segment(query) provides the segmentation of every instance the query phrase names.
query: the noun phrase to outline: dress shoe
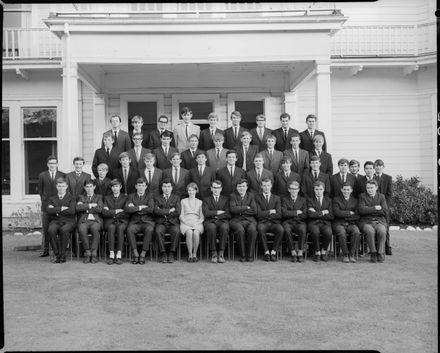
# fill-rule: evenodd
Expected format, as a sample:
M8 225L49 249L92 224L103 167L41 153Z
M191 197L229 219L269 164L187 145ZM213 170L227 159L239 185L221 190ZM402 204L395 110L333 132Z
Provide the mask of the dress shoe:
M174 254L172 253L170 253L168 257L168 263L174 263Z
M121 259L122 258L117 258L115 261L116 264L118 265L122 265L123 263Z
M139 262L139 256L135 256L135 258L134 256L131 262L133 264L138 264Z
M146 261L144 256L140 256L139 259L138 263L142 265L143 265L147 262Z
M297 262L299 263L303 263L304 261L304 257L302 255L298 255L297 258Z
M216 253L212 255L211 259L211 263L217 263L218 259L217 255Z
M221 263L225 263L225 260L223 255L220 255L218 258L218 262Z
M321 260L325 262L328 262L329 261L329 257L327 253L326 254L322 254L321 256Z
M164 253L161 258L161 262L164 263L168 263L168 259L166 253Z
M356 257L350 256L349 255L349 259L350 263L356 263L357 262L355 258Z
M269 254L265 254L264 257L264 261L269 262L270 260L270 255Z
M385 254L388 255L392 255L392 249L393 248L389 247L387 249L386 247Z
M61 263L61 260L59 256L56 256L56 257L53 262L54 263Z
M349 263L350 261L348 256L344 256L342 260L343 263Z
M316 254L313 256L313 261L316 262L320 262L320 255Z
M87 264L91 262L91 256L85 256L83 262L85 264Z
M94 264L98 263L99 261L97 257L96 256L92 256L91 259L91 263Z
M193 259L190 255L187 260L187 262L192 263L193 261Z
M113 265L111 264L115 263L115 259L114 258L110 258L107 260L107 264L109 265Z
M41 257L48 257L49 255L49 251L47 250L45 251L44 251L38 256Z
M254 257L252 256L248 257L247 257L246 261L251 262L252 262L254 261Z
M275 262L277 261L277 256L275 254L271 254L273 255L270 255L270 261Z
M378 252L377 256L377 260L379 263L383 263L385 259L385 256L383 254L379 254Z
M291 258L291 260L290 261L294 263L298 261L298 257L296 255L292 255Z
M65 255L61 255L60 258L60 263L66 263L66 256Z
M196 256L193 257L193 262L198 262L199 260L200 259Z
M370 262L375 263L377 263L377 257L375 253L371 253L370 256Z
M240 257L239 261L242 262L248 261L248 258L244 257Z

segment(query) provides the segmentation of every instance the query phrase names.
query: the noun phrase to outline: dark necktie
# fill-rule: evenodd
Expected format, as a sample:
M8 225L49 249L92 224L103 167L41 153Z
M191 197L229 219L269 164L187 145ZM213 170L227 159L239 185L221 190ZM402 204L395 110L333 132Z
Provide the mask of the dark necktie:
M233 167L231 167L229 168L231 179L233 176Z
M318 179L318 177L317 172L314 172L314 180L317 181Z
M216 158L218 161L219 157L219 149L216 149Z
M185 130L186 138L188 141L189 137L189 125L186 125Z
M124 180L126 183L127 179L127 175L128 173L126 168L124 168Z
M269 203L269 195L265 195L267 203L268 205Z
M178 168L174 167L174 183L176 184L178 182L177 175L177 169Z
M151 172L151 170L149 170L148 173L149 174L148 178L149 178L148 182L150 185L152 177Z
M199 168L199 172L200 178L202 176L203 172L201 165Z
M115 130L114 135L114 141L113 145L115 146L117 142L117 133Z
M234 134L235 138L236 140L238 136L238 128L236 127L234 128L235 132Z
M51 173L51 180L54 181L55 179L55 173Z
M284 139L287 140L287 129L284 129Z
M110 154L109 151L109 150L107 147L106 152L108 158Z
M257 180L260 181L261 177L261 172L259 171L257 171Z
M345 176L343 175L341 175L342 184L346 183L345 182Z

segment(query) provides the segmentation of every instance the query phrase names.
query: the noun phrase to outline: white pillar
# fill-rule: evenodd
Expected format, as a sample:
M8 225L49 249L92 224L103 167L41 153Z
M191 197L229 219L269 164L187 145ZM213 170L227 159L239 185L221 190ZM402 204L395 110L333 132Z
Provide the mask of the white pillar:
M331 108L331 95L330 72L330 61L316 61L316 70L315 72L316 82L315 106L317 119L317 128L325 133L326 139L327 149L331 154L332 148L332 139Z
M293 128L298 130L300 125L299 126L298 120L299 122L298 111L298 97L297 92L296 90L288 92L284 92L284 112L289 114L291 117L291 122L290 126Z
M93 115L94 129L93 127L94 135L94 146L101 146L102 134L107 130L106 127L106 95L94 93L93 96Z

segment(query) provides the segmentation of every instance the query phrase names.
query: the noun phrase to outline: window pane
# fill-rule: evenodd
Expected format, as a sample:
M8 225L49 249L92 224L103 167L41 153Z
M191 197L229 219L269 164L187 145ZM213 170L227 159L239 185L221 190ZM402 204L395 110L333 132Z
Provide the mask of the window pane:
M246 127L244 128L251 129L257 126L255 120L258 114L264 114L264 101L235 101L235 110L239 111L242 115L241 126Z
M1 170L2 180L2 195L10 195L10 145L9 141L2 141L2 166Z
M2 138L9 138L9 108L2 108Z
M24 135L25 138L48 137L56 137L56 114L57 116L56 108L23 108L23 113Z
M128 102L128 113L129 123L128 123L130 133L133 129L131 124L131 120L134 115L138 115L142 116L144 123L142 128L143 134L146 131L156 128L157 124L157 102Z
M189 107L192 111L193 115L192 119L203 119L201 120L207 119L208 115L213 111L213 103L211 102L187 102L189 103L181 102L183 103L179 103L179 118L181 121L180 112L183 107Z
M25 176L26 180L25 189L26 194L38 194L37 186L38 184L38 174L47 169L47 156L52 155L57 156L57 142L53 141L25 141Z

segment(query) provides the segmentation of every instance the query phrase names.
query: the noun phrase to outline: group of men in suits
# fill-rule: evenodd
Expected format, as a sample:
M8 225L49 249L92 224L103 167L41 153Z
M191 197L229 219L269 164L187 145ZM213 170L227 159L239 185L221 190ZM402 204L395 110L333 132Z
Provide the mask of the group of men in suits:
M275 130L267 129L265 116L261 114L256 117L257 126L249 131L241 126L241 113L235 110L231 115L232 125L224 131L217 128L218 117L213 112L208 116L209 128L201 131L199 127L191 122L192 112L186 107L181 110L182 123L172 132L166 129L168 118L162 114L158 119L158 127L148 134L142 132L143 119L139 115L132 118L133 132L129 133L120 129L121 118L117 115L110 118L112 129L103 134L102 146L95 151L91 169L95 178L93 192L103 198L113 195L113 188L116 178L120 183L120 194L126 197L136 194L139 178L145 181L145 193L156 197L161 196L163 180L172 182L173 194L180 199L187 196L186 185L193 181L199 186L198 197L204 201L217 193L229 200L228 204L232 207L233 195L238 196L241 190L246 189L245 195L254 195L256 204L261 210L250 215L248 211L236 213L251 197L242 198L231 214L241 218L239 222L231 222L231 229L237 236L242 261L249 259L257 232L261 238L266 260L274 260L284 232L294 261L301 258L305 239L302 239L302 228L288 222L292 212L289 208L281 213L281 198L288 197L303 199L297 206L304 206L306 201L319 199L316 188L321 183L324 204L314 205L295 215L298 222L311 218L319 223L329 221L334 213L323 214L315 209L328 206L328 202L342 196L347 183L351 189L351 197L358 198L367 192L367 185L371 178L377 181L378 193L384 194L388 205L391 197L391 177L383 173L383 161L366 162L364 166L366 176L359 176L359 162L342 159L338 162L340 172L333 175L331 155L326 151L325 134L315 128L317 118L313 115L307 116L306 121L308 128L300 133L290 127L290 115L284 112L280 117L281 127ZM77 203L82 196L87 194L86 183L92 176L82 171L84 160L81 156L74 159L74 171L65 175L57 170L57 159L51 156L48 160L48 170L40 174L39 188L42 202L43 234L48 235L48 198L56 194L56 179L65 177L68 192ZM326 260L326 246L333 230L327 226L307 228L315 244L315 260L321 259ZM145 232L144 246L140 255L133 250L137 258L144 258L153 234L151 228ZM338 228L337 234L347 263L355 257L342 244L345 233ZM269 252L266 235L268 231L275 234L274 247ZM267 224L263 226L248 224L250 217L256 215ZM44 236L42 257L48 255L49 237ZM216 241L210 240L213 262L220 257L215 250ZM295 235L299 236L299 249L295 250L290 246ZM273 198L270 203L265 203L261 196L269 193ZM288 226L281 229L281 218L283 214L289 215L284 220ZM392 254L387 231L386 254ZM95 256L91 247L87 255L93 263ZM389 225L389 211L385 215L385 226ZM245 247L249 227L250 247ZM295 188L296 197L289 193ZM219 234L225 233L224 226ZM317 212L309 213L310 208ZM322 246L317 242L323 239ZM213 211L205 207L208 213ZM352 244L356 245L356 236ZM86 227L85 232L92 232Z

